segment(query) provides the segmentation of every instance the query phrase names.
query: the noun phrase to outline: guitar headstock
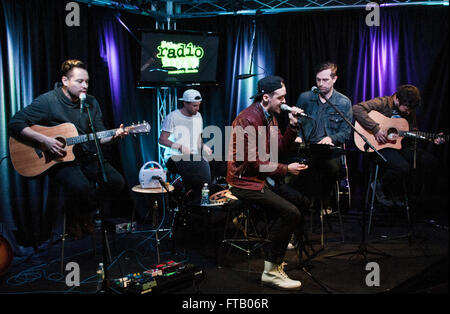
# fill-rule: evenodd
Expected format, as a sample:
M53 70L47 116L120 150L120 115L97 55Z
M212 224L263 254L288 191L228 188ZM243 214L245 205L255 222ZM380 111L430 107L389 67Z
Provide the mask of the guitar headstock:
M145 121L141 122L143 123L133 124L125 128L128 132L130 134L149 133L150 133L151 127L149 123Z

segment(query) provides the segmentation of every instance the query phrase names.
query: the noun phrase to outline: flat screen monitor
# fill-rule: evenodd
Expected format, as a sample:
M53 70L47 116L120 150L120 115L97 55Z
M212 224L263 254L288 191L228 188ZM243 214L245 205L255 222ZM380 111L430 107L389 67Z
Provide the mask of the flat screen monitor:
M219 38L218 34L213 33L170 31L163 31L154 30L150 31L142 31L139 87L148 87L166 85L215 84L217 80L216 76L219 44Z

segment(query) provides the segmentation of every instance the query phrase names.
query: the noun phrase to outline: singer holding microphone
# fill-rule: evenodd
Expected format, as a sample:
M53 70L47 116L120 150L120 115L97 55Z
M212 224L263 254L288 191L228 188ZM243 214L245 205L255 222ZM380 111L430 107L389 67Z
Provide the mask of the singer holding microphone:
M48 151L56 155L64 156L66 150L63 143L54 138L46 136L31 129L31 125L54 126L68 122L75 125L79 135L92 133L85 107L89 106L96 132L106 130L102 120L102 115L99 104L94 96L86 95L89 83L89 75L84 62L72 59L64 61L61 67L61 82L55 84L54 89L34 99L31 104L16 113L8 123L9 132L13 135L35 143L44 151ZM63 188L65 198L67 222L67 232L74 238L81 238L84 234L92 234L95 228L93 221L93 212L96 208L95 199L95 191L90 182L100 181L98 158L94 155L98 152L93 141L83 143L75 145L74 152L76 159L72 162L59 163L50 169L47 173L52 180L56 180ZM108 181L105 187L105 200L113 204L113 197L121 194L125 186L125 182L122 175L105 160L105 170ZM113 137L100 139L101 144L111 143L129 134L120 126Z
M302 176L288 181L309 196L311 199L315 199L315 208L319 209L321 201L323 210L329 207L329 197L333 186L340 175L342 150L333 148L343 145L349 138L351 134L351 127L334 108L327 103L326 99L335 105L338 110L350 121L352 121L352 103L347 97L333 88L337 80L337 64L330 62L323 62L316 67L315 76L317 87L313 87L311 91L302 92L299 97L296 106L304 110L305 116L300 117L302 128L295 141L303 144L308 151L311 158L308 171Z
M267 177L282 177L289 173L293 175L299 175L307 166L299 163L283 164L271 158L262 158L261 153L271 154L272 133L276 141L277 152L283 153L295 139L298 131L297 117L293 116L303 113L301 109L294 107L289 115L290 123L283 136L279 130L277 121L273 113L280 113L280 106L285 103L286 89L283 79L277 76L268 76L258 81L258 92L253 98L254 102L237 116L233 122L233 131L230 137L228 153L227 181L231 186L230 190L239 200L246 200L261 206L261 208L276 220L269 231L269 237L271 241L266 248L266 255L264 263L264 270L261 276L261 283L280 289L293 290L301 288L301 281L290 279L283 270L283 260L291 235L299 226L301 217L300 210L293 204L286 199L272 191L266 184ZM239 133L238 129L247 131ZM265 137L262 135L265 129Z

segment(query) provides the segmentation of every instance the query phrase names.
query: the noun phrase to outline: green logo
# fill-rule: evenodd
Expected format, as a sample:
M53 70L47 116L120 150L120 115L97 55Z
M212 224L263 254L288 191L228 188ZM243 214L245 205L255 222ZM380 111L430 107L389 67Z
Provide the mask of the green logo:
M161 41L160 45L157 47L158 53L156 57L160 59L163 67L174 67L178 69L176 70L168 71L168 74L176 74L197 73L199 68L200 60L204 56L204 51L202 47L193 45L192 43L184 44L186 43L176 43L164 41Z

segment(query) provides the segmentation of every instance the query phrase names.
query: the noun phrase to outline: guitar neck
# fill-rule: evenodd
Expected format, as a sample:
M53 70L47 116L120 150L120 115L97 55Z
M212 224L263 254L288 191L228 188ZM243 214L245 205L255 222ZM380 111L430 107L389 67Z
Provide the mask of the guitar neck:
M88 133L90 134L87 134L74 137L68 138L66 140L67 145L73 145L80 144L86 142L91 141L95 139L94 137L94 133ZM113 129L111 130L101 131L95 133L96 134L98 139L110 137L115 135L117 129Z
M430 140L434 140L436 138L442 138L446 141L450 140L449 139L449 135L440 135L435 133L431 133L419 131L400 131L399 134L400 136L409 137L413 137L408 134L412 134L411 133L418 136L419 137Z

